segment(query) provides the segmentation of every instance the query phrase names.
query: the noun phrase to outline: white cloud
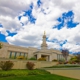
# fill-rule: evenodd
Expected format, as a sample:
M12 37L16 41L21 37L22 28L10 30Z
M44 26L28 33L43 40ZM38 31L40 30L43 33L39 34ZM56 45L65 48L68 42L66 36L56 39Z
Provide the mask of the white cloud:
M50 49L51 48L56 49L60 49L61 48L59 44L58 43L48 42L47 43Z
M80 15L79 15L80 13L79 8L80 10L79 3L80 5L80 0L72 0L74 1L68 0L48 0L44 1L46 0L41 0L42 2L41 6L39 8L37 5L37 0L18 0L20 1L16 0L8 0L8 3L7 0L0 0L0 22L3 26L3 28L0 28L0 32L7 35L6 30L9 30L11 32L17 32L17 34L13 36L14 37L8 36L6 37L7 41L11 44L14 44L24 46L31 46L40 47L40 45L42 41L42 36L45 29L46 33L46 34L49 40L57 39L60 42L67 40L67 43L63 45L63 48L67 48L71 51L79 51L80 49L79 45L76 45L77 41L79 44L80 40L80 29L79 27L80 25L77 25L76 27L69 29L68 30L66 26L59 30L55 29L53 29L54 26L60 23L56 20L56 19L62 15L62 13L67 12L71 10L74 12L74 22L80 21ZM32 3L33 3L33 7L32 14L36 19L36 20L35 24L33 24L28 21L28 17L27 16L23 16L24 12L23 11L27 10L31 7L28 6ZM49 46L49 48L57 48L57 49L61 48L59 44L60 43L47 42ZM18 16L22 16L20 21L16 18L18 18ZM21 26L20 22L24 23L26 25L22 26Z
M24 16L23 16L20 21L21 22L24 24L26 24L28 21L28 17Z
M17 16L18 14L24 10L30 9L29 8L29 6L33 0L18 0L20 1L14 0L7 0L9 1L5 0L0 0L0 15L2 15L6 16L7 15L13 17Z
M63 48L65 48L69 50L71 52L80 52L80 45L76 45L72 43L65 43L67 44L63 45Z
M17 18L18 17L13 18L9 16L4 17L6 16L0 16L0 21L3 26L3 27L5 30L9 30L10 32L14 32L18 31L21 27L21 25Z
M0 33L5 35L6 37L8 34L4 28L0 27Z

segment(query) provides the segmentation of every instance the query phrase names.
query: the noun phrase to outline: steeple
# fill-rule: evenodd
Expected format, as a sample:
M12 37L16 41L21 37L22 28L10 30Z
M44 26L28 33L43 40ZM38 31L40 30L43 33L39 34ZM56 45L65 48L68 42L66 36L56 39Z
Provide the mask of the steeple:
M44 30L44 35L46 35L46 32Z
M44 30L43 41L42 39L41 49L47 49L46 38L46 34Z

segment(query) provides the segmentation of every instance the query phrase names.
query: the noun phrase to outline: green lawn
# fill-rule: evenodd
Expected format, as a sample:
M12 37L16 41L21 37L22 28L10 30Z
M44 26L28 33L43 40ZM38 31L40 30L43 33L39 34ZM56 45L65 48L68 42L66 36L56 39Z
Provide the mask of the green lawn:
M0 71L0 80L76 80L78 79L74 79L60 76L52 74L51 74L48 72L44 70L11 70L9 71Z
M57 66L45 67L46 68L80 68L80 65L55 65Z
M54 75L50 74L46 74L44 75L34 75L24 76L20 76L14 77L16 76L6 77L1 77L0 80L76 80L78 79L73 79L65 77Z

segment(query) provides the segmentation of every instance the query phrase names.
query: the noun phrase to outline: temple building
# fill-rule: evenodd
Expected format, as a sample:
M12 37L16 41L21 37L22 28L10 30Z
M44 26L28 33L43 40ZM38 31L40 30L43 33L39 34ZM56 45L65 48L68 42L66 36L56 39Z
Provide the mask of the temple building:
M2 44L2 48L0 50L0 58L12 58L17 59L18 56L23 56L28 59L35 57L37 60L41 58L45 58L47 62L48 61L51 61L57 59L55 60L59 60L63 59L62 53L58 50L53 49L49 49L47 48L48 46L46 42L46 35L44 31L43 39L42 40L41 49L39 49L32 47L27 47L29 48L17 46L13 45L11 45L8 43L1 42Z

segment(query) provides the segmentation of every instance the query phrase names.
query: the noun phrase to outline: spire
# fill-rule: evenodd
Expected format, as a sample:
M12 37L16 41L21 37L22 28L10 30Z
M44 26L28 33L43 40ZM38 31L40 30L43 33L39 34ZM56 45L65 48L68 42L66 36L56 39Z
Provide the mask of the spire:
M46 35L44 30L43 40L42 41L41 48L43 49L47 49L46 39Z
M44 30L44 35L46 35L46 32Z

